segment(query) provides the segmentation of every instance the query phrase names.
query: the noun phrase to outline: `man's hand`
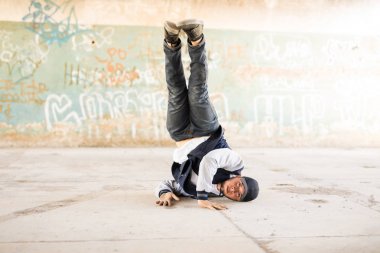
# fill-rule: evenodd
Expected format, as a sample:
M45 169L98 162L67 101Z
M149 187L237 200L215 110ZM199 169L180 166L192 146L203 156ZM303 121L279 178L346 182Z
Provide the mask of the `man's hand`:
M173 199L177 201L181 200L175 195L175 194L171 192L166 192L168 193L163 193L160 197L160 199L156 201L156 204L162 206L171 206L172 202L171 202Z
M222 210L227 209L227 207L221 204L220 204L206 200L198 200L198 205L203 208L206 208L214 210Z

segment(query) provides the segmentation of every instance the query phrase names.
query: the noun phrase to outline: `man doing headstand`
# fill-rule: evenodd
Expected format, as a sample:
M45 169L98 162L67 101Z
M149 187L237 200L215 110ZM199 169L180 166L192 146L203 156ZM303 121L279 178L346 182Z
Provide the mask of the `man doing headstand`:
M176 24L167 20L164 25L165 38L164 43L166 80L169 93L168 97L167 128L172 139L176 141L177 147L173 155L172 173L174 180L162 181L156 189L157 205L170 206L173 200L179 200L178 196L184 196L196 198L200 207L219 210L226 209L224 205L207 200L209 196L224 196L235 201L250 201L256 198L259 190L257 181L249 177L242 177L241 172L244 166L240 156L229 147L223 135L223 130L219 122L214 108L209 99L207 85L208 72L205 45L205 38L203 32L203 21L194 19L182 21ZM188 49L191 61L190 68L190 75L187 88L181 58L181 41L178 35L182 29L187 35Z

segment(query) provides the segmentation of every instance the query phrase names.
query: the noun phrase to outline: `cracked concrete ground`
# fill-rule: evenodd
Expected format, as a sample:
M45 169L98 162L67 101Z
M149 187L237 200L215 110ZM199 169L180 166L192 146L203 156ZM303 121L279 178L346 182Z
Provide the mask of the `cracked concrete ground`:
M229 209L224 211L214 211L198 208L195 200L183 199L172 207L159 207L154 204L153 190L161 179L170 178L171 148L95 149L0 149L0 253L50 252L190 252L209 251L220 252L237 251L241 252L322 253L342 252L371 253L379 252L380 244L380 149L234 149L241 154L246 166L244 174L258 179L261 189L259 198L251 203L239 203L219 198L215 200L226 204Z

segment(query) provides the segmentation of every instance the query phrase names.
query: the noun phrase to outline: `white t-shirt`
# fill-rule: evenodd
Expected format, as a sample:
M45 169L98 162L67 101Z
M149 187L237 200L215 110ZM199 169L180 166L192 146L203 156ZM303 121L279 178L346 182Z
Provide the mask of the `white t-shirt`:
M175 149L173 153L173 161L177 163L181 164L188 159L187 155L200 144L207 140L210 137L208 136L203 136L205 137L200 137L194 138L190 140L182 146L178 148Z
M218 190L216 185L212 184L212 180L218 168L223 168L228 171L233 171L238 170L243 168L244 166L243 162L241 158L237 153L232 150L228 148L223 148L211 151L203 157L199 167L199 172L198 176L194 171L191 171L191 181L196 187L197 191L203 191L210 192L215 194L219 194L219 190ZM173 157L173 161L181 164L188 159L187 155L194 149L209 138L209 135L204 137L198 137L191 140L186 143L182 146L174 150ZM232 174L231 177L235 177Z

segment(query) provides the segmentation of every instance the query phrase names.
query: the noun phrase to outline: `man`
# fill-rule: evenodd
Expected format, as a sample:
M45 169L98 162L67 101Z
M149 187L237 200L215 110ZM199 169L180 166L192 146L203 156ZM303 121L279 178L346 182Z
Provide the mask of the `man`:
M166 20L164 27L165 36L164 45L166 78L169 95L168 99L167 128L172 139L176 141L177 147L173 155L172 173L175 180L162 181L156 189L156 195L159 199L156 204L162 206L170 206L173 200L179 200L178 195L196 198L200 207L220 210L227 209L224 205L207 200L209 196L223 196L236 201L251 201L257 197L259 189L256 180L248 177L242 177L241 172L244 168L243 163L239 155L230 149L223 135L223 130L218 121L216 113L209 99L206 80L208 75L205 45L205 38L203 34L203 21L193 19L182 21L176 24ZM189 81L187 89L181 58L181 42L179 35L182 29L188 36L187 44L191 60Z

